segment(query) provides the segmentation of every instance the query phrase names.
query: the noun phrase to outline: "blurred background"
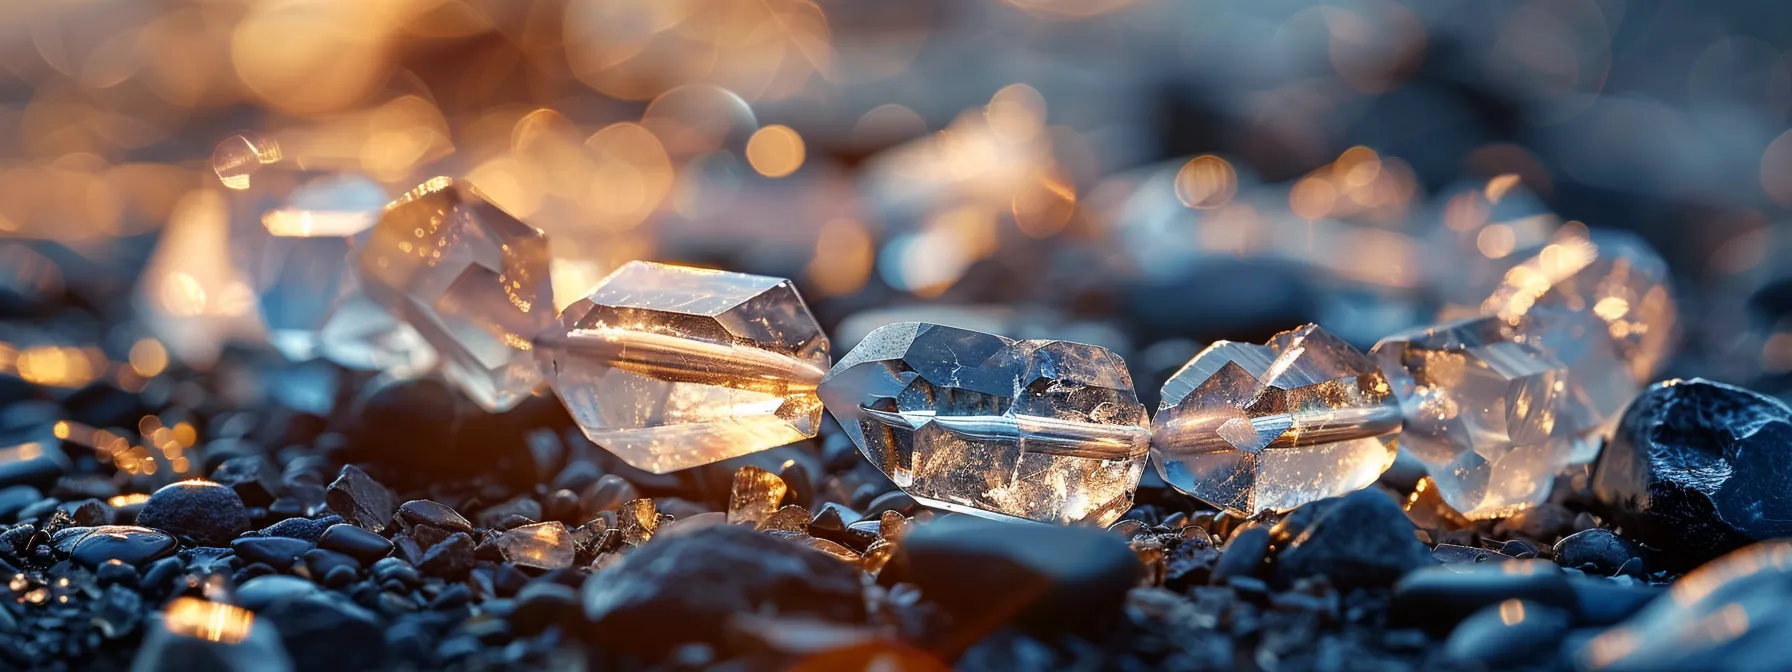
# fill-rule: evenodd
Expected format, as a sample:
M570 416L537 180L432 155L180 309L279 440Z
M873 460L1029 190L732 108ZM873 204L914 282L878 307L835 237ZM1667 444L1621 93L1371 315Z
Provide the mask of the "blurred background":
M795 278L841 353L875 325L908 318L1106 345L1126 356L1147 404L1163 379L1211 339L1257 340L1310 319L1362 346L1480 301L1500 274L1560 227L1632 230L1659 251L1673 269L1683 345L1668 373L1711 377L1781 394L1792 391L1792 277L1785 215L1792 206L1792 23L1782 2L1366 0L901 0L71 0L0 3L0 372L104 400L106 389L142 393L170 366L209 370L228 352L266 353L283 344L273 305L291 275L271 258L270 237L317 235L345 200L378 204L437 174L467 178L501 207L549 235L557 303L565 305L622 262L646 258ZM297 365L255 375L214 368L222 395L272 395L299 412L327 414L326 369ZM178 417L139 430L169 469L184 442ZM147 449L112 435L84 438L148 466ZM321 179L330 209L304 204ZM156 398L202 394L175 384Z

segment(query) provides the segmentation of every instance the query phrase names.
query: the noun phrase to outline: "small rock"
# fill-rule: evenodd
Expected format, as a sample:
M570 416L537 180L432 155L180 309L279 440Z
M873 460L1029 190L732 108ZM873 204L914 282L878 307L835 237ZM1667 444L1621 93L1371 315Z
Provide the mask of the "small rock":
M1531 539L1545 542L1556 539L1573 531L1575 513L1558 503L1546 502L1523 510L1499 522L1495 527L1496 534L1517 534Z
M1661 586L1618 581L1600 577L1573 577L1570 582L1574 596L1576 621L1583 626L1611 626L1633 615L1655 598L1666 592Z
M233 489L248 507L266 507L272 503L279 491L280 475L266 458L260 455L245 455L226 459L212 473L212 480Z
M542 521L542 508L539 502L527 496L520 496L504 502L484 509L476 513L475 520L479 526L487 528L504 528L504 522L512 516L518 516L532 522Z
M1652 562L1660 568L1683 571L1752 542L1792 535L1792 409L1775 399L1745 389L1701 379L1667 381L1647 389L1627 408L1613 437L1598 457L1592 484L1593 493L1612 521L1632 538L1653 549Z
M1271 535L1269 529L1261 526L1253 526L1234 534L1227 542L1211 573L1208 583L1221 586L1232 577L1253 576L1263 567L1271 546Z
M477 561L474 555L475 544L469 535L463 532L456 532L425 551L418 566L419 570L429 575L451 580L457 580L464 577Z
M322 521L299 517L285 519L267 527L260 532L264 536L271 536L301 539L315 543L329 524Z
M242 583L236 591L237 604L258 613L283 600L313 595L318 592L317 586L311 582L296 577L283 575L269 575L254 578Z
M1444 657L1452 662L1504 668L1535 661L1556 655L1556 649L1570 628L1571 619L1567 611L1535 602L1511 599L1483 608L1462 621L1451 633L1444 647Z
M1278 549L1275 562L1277 580L1289 585L1299 578L1324 575L1340 588L1391 585L1407 572L1436 564L1424 544L1417 541L1416 529L1399 505L1388 496L1375 490L1362 490L1340 497L1317 501L1297 509L1272 528L1270 534Z
M1661 599L1656 599L1634 616L1594 638L1577 651L1576 660L1582 668L1619 672L1671 672L1681 670L1769 670L1786 669L1785 624L1792 622L1792 543L1778 541L1753 545L1707 563L1678 580Z
M371 669L378 667L382 657L380 646L384 639L382 627L377 616L340 595L325 591L310 595L277 601L256 614L256 621L266 620L274 625L286 649L291 654L296 672Z
M1545 560L1511 560L1503 562L1453 567L1433 567L1412 572L1401 579L1394 587L1393 601L1389 608L1391 621L1405 626L1426 628L1434 632L1445 632L1477 610L1508 600L1523 600L1561 608L1572 608L1574 598L1567 578L1557 566Z
M201 545L219 547L228 545L232 539L249 529L251 521L246 508L237 494L229 488L214 482L199 480L177 482L161 488L152 495L138 516L137 521L139 525L163 530L169 533L190 538Z
M314 548L304 552L301 556L313 579L318 581L339 569L347 569L353 575L358 575L361 568L359 562L352 557L342 553L320 548Z
M733 614L774 612L782 616L809 616L834 621L860 623L866 620L866 606L860 590L860 571L822 553L738 526L720 525L639 546L612 567L591 575L582 588L581 600L588 625L586 632L594 641L613 650L658 657L687 642L701 642L720 650L729 650L725 624Z
M1118 620L1128 591L1138 582L1142 570L1135 554L1120 537L1099 529L1001 523L965 516L941 519L911 531L898 548L894 579L919 586L923 598L951 615L958 630L952 636L967 643L980 637L984 630L1011 623L1028 633L1044 637L1065 634L1098 635Z
M338 524L327 528L317 541L319 547L346 554L364 563L372 563L389 554L393 548L393 543L379 535L358 527L346 524Z
M1555 563L1567 568L1579 569L1587 573L1604 576L1623 574L1646 579L1648 571L1640 550L1632 543L1605 529L1596 528L1575 533L1565 537L1554 546Z
M546 581L532 581L518 592L516 598L516 609L509 619L519 635L532 636L555 624L569 627L583 621L579 590L558 583Z
M451 532L473 532L473 524L451 507L431 500L411 500L397 508L396 519L406 531L417 525L428 525Z
M300 555L313 548L312 542L286 537L243 537L232 541L230 545L237 555L248 562L262 562L279 571L286 571Z
M373 532L383 532L392 521L397 508L395 498L389 490L354 465L344 465L336 480L330 484L326 494L326 501L331 511L341 516L348 523Z
M582 509L588 513L619 510L623 504L640 498L640 493L632 483L618 475L606 473L581 493Z
M9 522L16 520L18 513L27 507L43 499L43 493L36 488L28 485L16 485L0 489L0 521Z
M103 526L90 529L75 542L70 555L72 559L90 568L97 568L111 560L116 560L132 566L141 566L170 554L176 550L178 542L170 535L158 530L131 526Z

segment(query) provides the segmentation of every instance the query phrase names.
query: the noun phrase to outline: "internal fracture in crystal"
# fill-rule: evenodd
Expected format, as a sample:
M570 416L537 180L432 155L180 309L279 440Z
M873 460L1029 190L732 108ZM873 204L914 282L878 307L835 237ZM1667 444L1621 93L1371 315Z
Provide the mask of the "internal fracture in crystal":
M483 407L494 412L509 409L522 401L541 382L542 374L534 359L532 339L554 323L547 239L538 231L491 204L467 182L436 177L389 205L357 257L366 294L412 326L439 354L444 374Z
M1152 452L1160 474L1168 484L1203 501L1246 517L1262 511L1285 511L1319 499L1345 494L1371 485L1394 461L1401 420L1399 408L1382 374L1362 352L1312 324L1274 336L1266 345L1219 341L1205 349L1166 382L1153 427Z
M1673 345L1677 329L1675 309L1666 262L1646 243L1630 233L1565 228L1537 253L1511 269L1483 305L1483 313L1497 315L1513 324L1537 307L1547 306L1594 315L1605 324L1605 330L1624 366L1639 385L1652 382Z
M659 474L694 467L815 436L823 407L814 390L830 364L829 343L790 280L637 261L623 266L602 281L589 295L565 308L558 326L538 339L538 355L554 389L589 439L636 467Z
M1150 435L1146 410L1137 400L1127 368L1117 355L1097 346L1061 341L1037 340L1016 341L995 335L924 323L896 323L874 330L830 371L819 387L823 401L864 455L905 491L927 505L987 517L1069 523L1110 524L1129 508L1145 462Z
M1470 518L1500 517L1546 499L1557 471L1571 462L1577 448L1606 431L1628 397L1619 393L1629 384L1604 333L1604 324L1590 314L1542 307L1529 312L1516 326L1492 315L1389 336L1371 352L1399 401L1405 425L1401 440L1406 451L1425 464L1444 501Z

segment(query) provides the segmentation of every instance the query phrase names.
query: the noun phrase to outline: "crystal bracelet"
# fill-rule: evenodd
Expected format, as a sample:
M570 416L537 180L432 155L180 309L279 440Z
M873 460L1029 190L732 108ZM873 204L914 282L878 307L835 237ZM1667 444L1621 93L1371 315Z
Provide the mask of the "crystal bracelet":
M918 501L937 508L995 518L1108 525L1129 509L1149 454L1169 486L1240 516L1287 509L1370 486L1403 449L1427 468L1445 502L1471 518L1502 516L1544 500L1562 467L1591 459L1598 442L1665 356L1673 331L1665 265L1645 246L1622 239L1563 236L1511 271L1475 317L1387 337L1367 355L1313 324L1280 334L1264 345L1214 342L1166 382L1155 419L1138 400L1125 362L1106 348L1064 341L1021 340L935 324L897 323L876 329L830 367L829 342L790 280L637 261L624 265L555 316L545 235L490 203L466 182L437 177L387 206L353 258L363 290L436 349L444 376L491 412L512 407L546 381L590 439L632 465L658 474L688 468L814 437L827 408L867 459Z

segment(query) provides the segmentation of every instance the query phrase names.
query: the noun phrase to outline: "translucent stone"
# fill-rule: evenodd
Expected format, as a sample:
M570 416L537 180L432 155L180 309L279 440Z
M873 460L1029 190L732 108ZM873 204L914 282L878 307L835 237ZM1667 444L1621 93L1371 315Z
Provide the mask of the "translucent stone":
M706 464L815 436L823 407L814 390L829 365L828 341L790 281L779 278L682 267L636 261L617 269L586 297L566 307L559 326L539 340L539 354L555 391L588 438L637 468L660 474Z
M1220 341L1205 349L1164 384L1160 409L1153 422L1153 457L1162 478L1173 487L1213 505L1246 517L1264 511L1285 511L1316 500L1345 494L1371 485L1394 462L1401 413L1382 375L1365 354L1312 324L1274 336L1266 346Z
M827 374L819 389L824 402L863 454L906 492L928 506L986 517L1065 523L1109 524L1129 508L1145 462L1150 435L1146 409L1138 402L1124 361L1103 347L1060 341L1014 341L1001 336L911 321L875 329Z
M623 542L633 546L638 546L651 540L663 522L670 522L670 517L658 513L655 505L651 499L644 498L630 501L623 504L618 511L618 527L621 531Z
M506 410L521 402L541 381L542 375L532 356L532 339L553 324L554 314L545 236L493 205L466 182L436 177L389 205L357 259L367 295L411 325L439 353L444 374L484 408L493 411Z
M1629 233L1609 231L1588 232L1575 226L1564 229L1537 253L1506 272L1504 278L1483 305L1483 313L1497 315L1515 324L1536 307L1546 306L1595 315L1603 324L1624 366L1639 384L1651 383L1674 344L1677 329L1675 309L1666 262L1642 240Z
M746 523L757 525L768 519L779 510L779 505L788 490L787 486L777 475L758 467L749 465L739 469L734 475L726 521L731 524Z
M1371 351L1399 402L1405 423L1401 440L1407 452L1425 464L1444 501L1471 519L1504 516L1545 500L1558 470L1569 464L1577 449L1607 429L1625 400L1610 391L1628 375L1618 366L1601 322L1586 313L1536 308L1515 326L1491 315L1390 336Z
M571 534L562 522L550 521L517 527L497 535L496 545L506 561L518 565L543 569L564 569L572 566L576 550Z

